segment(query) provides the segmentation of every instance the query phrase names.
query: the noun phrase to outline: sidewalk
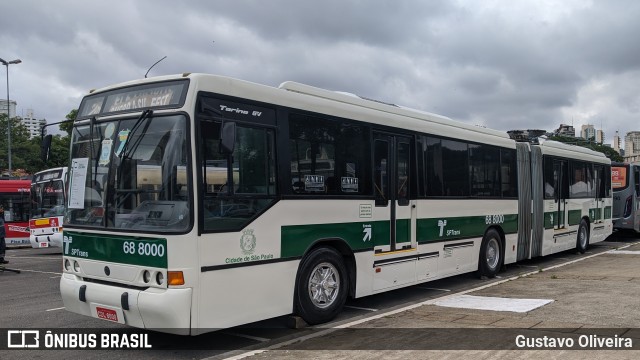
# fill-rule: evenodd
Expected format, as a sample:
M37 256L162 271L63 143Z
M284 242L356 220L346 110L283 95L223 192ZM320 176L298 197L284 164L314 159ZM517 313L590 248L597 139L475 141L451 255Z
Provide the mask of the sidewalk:
M550 299L554 302L524 313L446 307L429 304L362 323L349 328L253 355L251 359L354 359L459 358L574 359L640 359L640 350L591 350L599 346L579 346L578 342L610 338L620 343L622 338L631 340L634 349L640 349L640 243L621 250L614 250L557 268L537 272L466 294L476 296L527 299ZM542 335L561 339L572 338L575 342L571 350L555 350L547 345L530 350L507 350L519 348L513 340L517 333L534 337ZM433 348L455 350L424 350Z

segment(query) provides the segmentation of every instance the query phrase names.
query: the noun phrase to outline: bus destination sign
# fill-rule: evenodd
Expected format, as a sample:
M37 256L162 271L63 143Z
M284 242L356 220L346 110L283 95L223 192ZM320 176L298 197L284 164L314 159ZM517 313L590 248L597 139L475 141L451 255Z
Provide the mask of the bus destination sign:
M107 98L104 112L116 112L120 111L159 107L178 104L180 99L182 84L180 85L174 85L150 88L148 89L134 89L134 90L111 95Z
M188 81L174 81L166 83L159 83L148 85L138 86L115 90L90 96L84 99L79 112L79 117L85 117L124 111L134 111L138 109L145 109L174 106L180 106L184 99Z

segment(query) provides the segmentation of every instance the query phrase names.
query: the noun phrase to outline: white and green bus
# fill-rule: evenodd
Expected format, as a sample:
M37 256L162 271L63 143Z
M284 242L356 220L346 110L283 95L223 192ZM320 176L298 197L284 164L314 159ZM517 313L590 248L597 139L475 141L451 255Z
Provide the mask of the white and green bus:
M549 141L515 142L506 133L468 125L441 116L287 81L276 88L219 76L187 73L181 75L142 79L93 91L83 99L73 128L67 210L65 218L61 294L68 311L138 327L191 335L294 313L313 325L331 320L339 313L348 297L357 298L468 272L492 278L505 264L570 249L584 252L589 244L604 240L612 231L610 161L600 153Z

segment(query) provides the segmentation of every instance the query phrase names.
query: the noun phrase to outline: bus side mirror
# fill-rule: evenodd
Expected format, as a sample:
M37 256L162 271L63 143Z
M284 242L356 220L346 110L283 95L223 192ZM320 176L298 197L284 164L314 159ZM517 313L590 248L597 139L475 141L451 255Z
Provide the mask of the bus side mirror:
M220 152L227 155L234 153L236 134L236 126L235 122L224 122L222 127L220 143Z
M41 159L45 164L48 161L50 154L52 139L52 135L48 134L50 135L47 135L42 138L41 147Z

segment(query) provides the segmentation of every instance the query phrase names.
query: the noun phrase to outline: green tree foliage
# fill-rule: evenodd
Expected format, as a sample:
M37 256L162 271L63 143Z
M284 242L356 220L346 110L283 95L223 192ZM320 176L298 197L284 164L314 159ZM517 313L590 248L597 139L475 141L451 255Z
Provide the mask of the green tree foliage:
M50 154L48 161L45 168L50 168L68 166L69 160L70 137L68 136L55 135L52 139Z
M73 126L73 120L77 117L78 109L73 109L66 115L66 119L71 121L66 122L59 125L60 130L65 131L70 138Z
M77 116L78 110L73 108L66 116L67 121L60 123L59 126L60 130L64 131L68 134L65 136L57 135L53 136L52 141L50 154L46 168L61 167L68 165L69 159L70 140L73 127L73 122Z
M39 158L40 147L29 140L29 134L27 128L21 124L20 119L16 117L11 119L11 143L12 165L12 170L24 169L27 173L32 173L41 169L42 164ZM0 169L3 169L3 172L8 169L7 122L7 115L3 113L0 117Z
M25 126L20 123L20 118L16 117L11 119L11 138L12 168L13 172L12 176L16 176L17 170L22 169L31 174L47 169L57 167L68 166L69 159L70 137L73 125L73 121L71 121L59 124L60 129L66 132L66 135L53 135L49 160L46 164L41 160L41 139L39 136L29 139L29 133ZM7 114L0 114L0 171L5 174L8 167L7 126ZM77 114L77 109L72 109L66 117L69 120L74 120Z
M623 162L623 157L612 148L598 143L592 140L588 140L580 138L560 136L553 136L548 139L552 140L588 148L592 150L600 152L604 154L613 162Z

